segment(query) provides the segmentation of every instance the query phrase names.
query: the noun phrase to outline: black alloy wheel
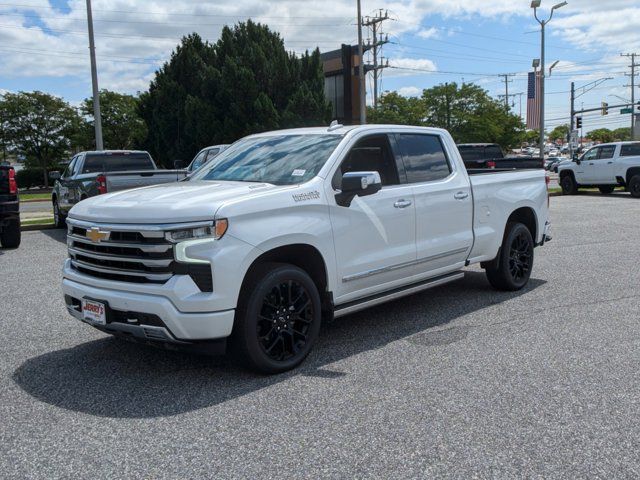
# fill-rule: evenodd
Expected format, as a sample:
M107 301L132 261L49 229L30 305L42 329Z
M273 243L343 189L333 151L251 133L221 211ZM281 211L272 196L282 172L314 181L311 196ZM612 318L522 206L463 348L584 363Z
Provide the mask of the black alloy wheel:
M534 241L529 229L522 223L513 222L507 224L502 245L497 257L493 261L485 263L485 268L488 281L495 289L506 291L516 291L522 289L528 282L532 271L534 259Z
M252 269L244 283L236 312L231 341L230 353L250 369L267 374L280 373L295 368L307 357L319 335L321 319L321 301L318 288L307 272L293 265L281 263L265 263Z
M515 235L511 243L509 255L509 270L514 283L518 284L530 276L533 260L533 246L530 235L526 235L524 231L522 231Z
M274 286L263 298L257 325L257 333L258 341L264 352L271 359L280 362L288 360L298 355L305 347L308 341L311 326L314 320L314 309L309 292L299 281L289 280Z
M630 180L629 182L628 189L631 195L635 198L640 198L640 175L634 175Z

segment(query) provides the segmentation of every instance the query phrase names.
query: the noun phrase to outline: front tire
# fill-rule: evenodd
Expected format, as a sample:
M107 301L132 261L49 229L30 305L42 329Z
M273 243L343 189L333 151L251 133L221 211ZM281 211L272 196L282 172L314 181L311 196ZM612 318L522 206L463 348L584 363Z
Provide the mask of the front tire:
M533 265L534 255L534 241L528 228L523 223L508 223L506 229L502 245L498 256L491 264L486 267L486 273L489 283L495 288L499 290L510 291L516 291L521 289L528 283Z
M321 302L317 287L305 271L292 265L276 263L267 263L255 269L244 285L236 314L231 341L233 352L245 366L261 373L273 374L287 371L297 367L307 356L318 338L321 320Z
M571 174L566 174L562 176L560 181L560 185L562 189L562 195L573 195L577 194L578 190L578 186L575 180Z
M598 188L601 193L601 194L605 195L610 194L614 191L615 187L611 185L606 185L602 186L599 186Z
M20 220L14 219L9 221L7 225L1 229L0 238L0 244L5 248L18 248L21 242Z
M640 198L640 175L634 175L630 180L628 185L628 189L631 195L635 198Z
M59 206L57 199L53 201L53 206L54 224L56 228L66 228L66 218L62 213Z

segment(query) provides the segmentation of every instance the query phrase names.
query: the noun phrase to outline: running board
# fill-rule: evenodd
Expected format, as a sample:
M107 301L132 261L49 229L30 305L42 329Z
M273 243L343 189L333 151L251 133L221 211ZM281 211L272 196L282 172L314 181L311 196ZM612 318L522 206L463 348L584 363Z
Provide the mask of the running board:
M346 315L396 299L442 285L450 282L464 278L464 272L455 272L430 279L377 294L354 301L335 307L334 314L334 318L340 317Z

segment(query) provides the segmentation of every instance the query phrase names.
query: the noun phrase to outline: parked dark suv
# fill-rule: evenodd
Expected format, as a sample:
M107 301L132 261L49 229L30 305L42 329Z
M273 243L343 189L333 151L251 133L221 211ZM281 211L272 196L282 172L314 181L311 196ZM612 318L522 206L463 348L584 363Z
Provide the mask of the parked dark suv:
M0 165L0 244L6 248L16 248L20 245L21 237L20 230L19 207L18 190L13 167Z

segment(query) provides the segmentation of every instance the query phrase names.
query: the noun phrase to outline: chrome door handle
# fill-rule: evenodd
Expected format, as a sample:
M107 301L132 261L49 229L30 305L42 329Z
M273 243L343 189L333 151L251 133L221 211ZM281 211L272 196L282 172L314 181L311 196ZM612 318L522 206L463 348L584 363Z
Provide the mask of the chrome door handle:
M457 192L454 196L455 199L460 200L466 199L469 195L467 192Z
M397 208L405 208L409 207L412 203L411 201L403 200L405 199L400 199L394 203L394 207Z

